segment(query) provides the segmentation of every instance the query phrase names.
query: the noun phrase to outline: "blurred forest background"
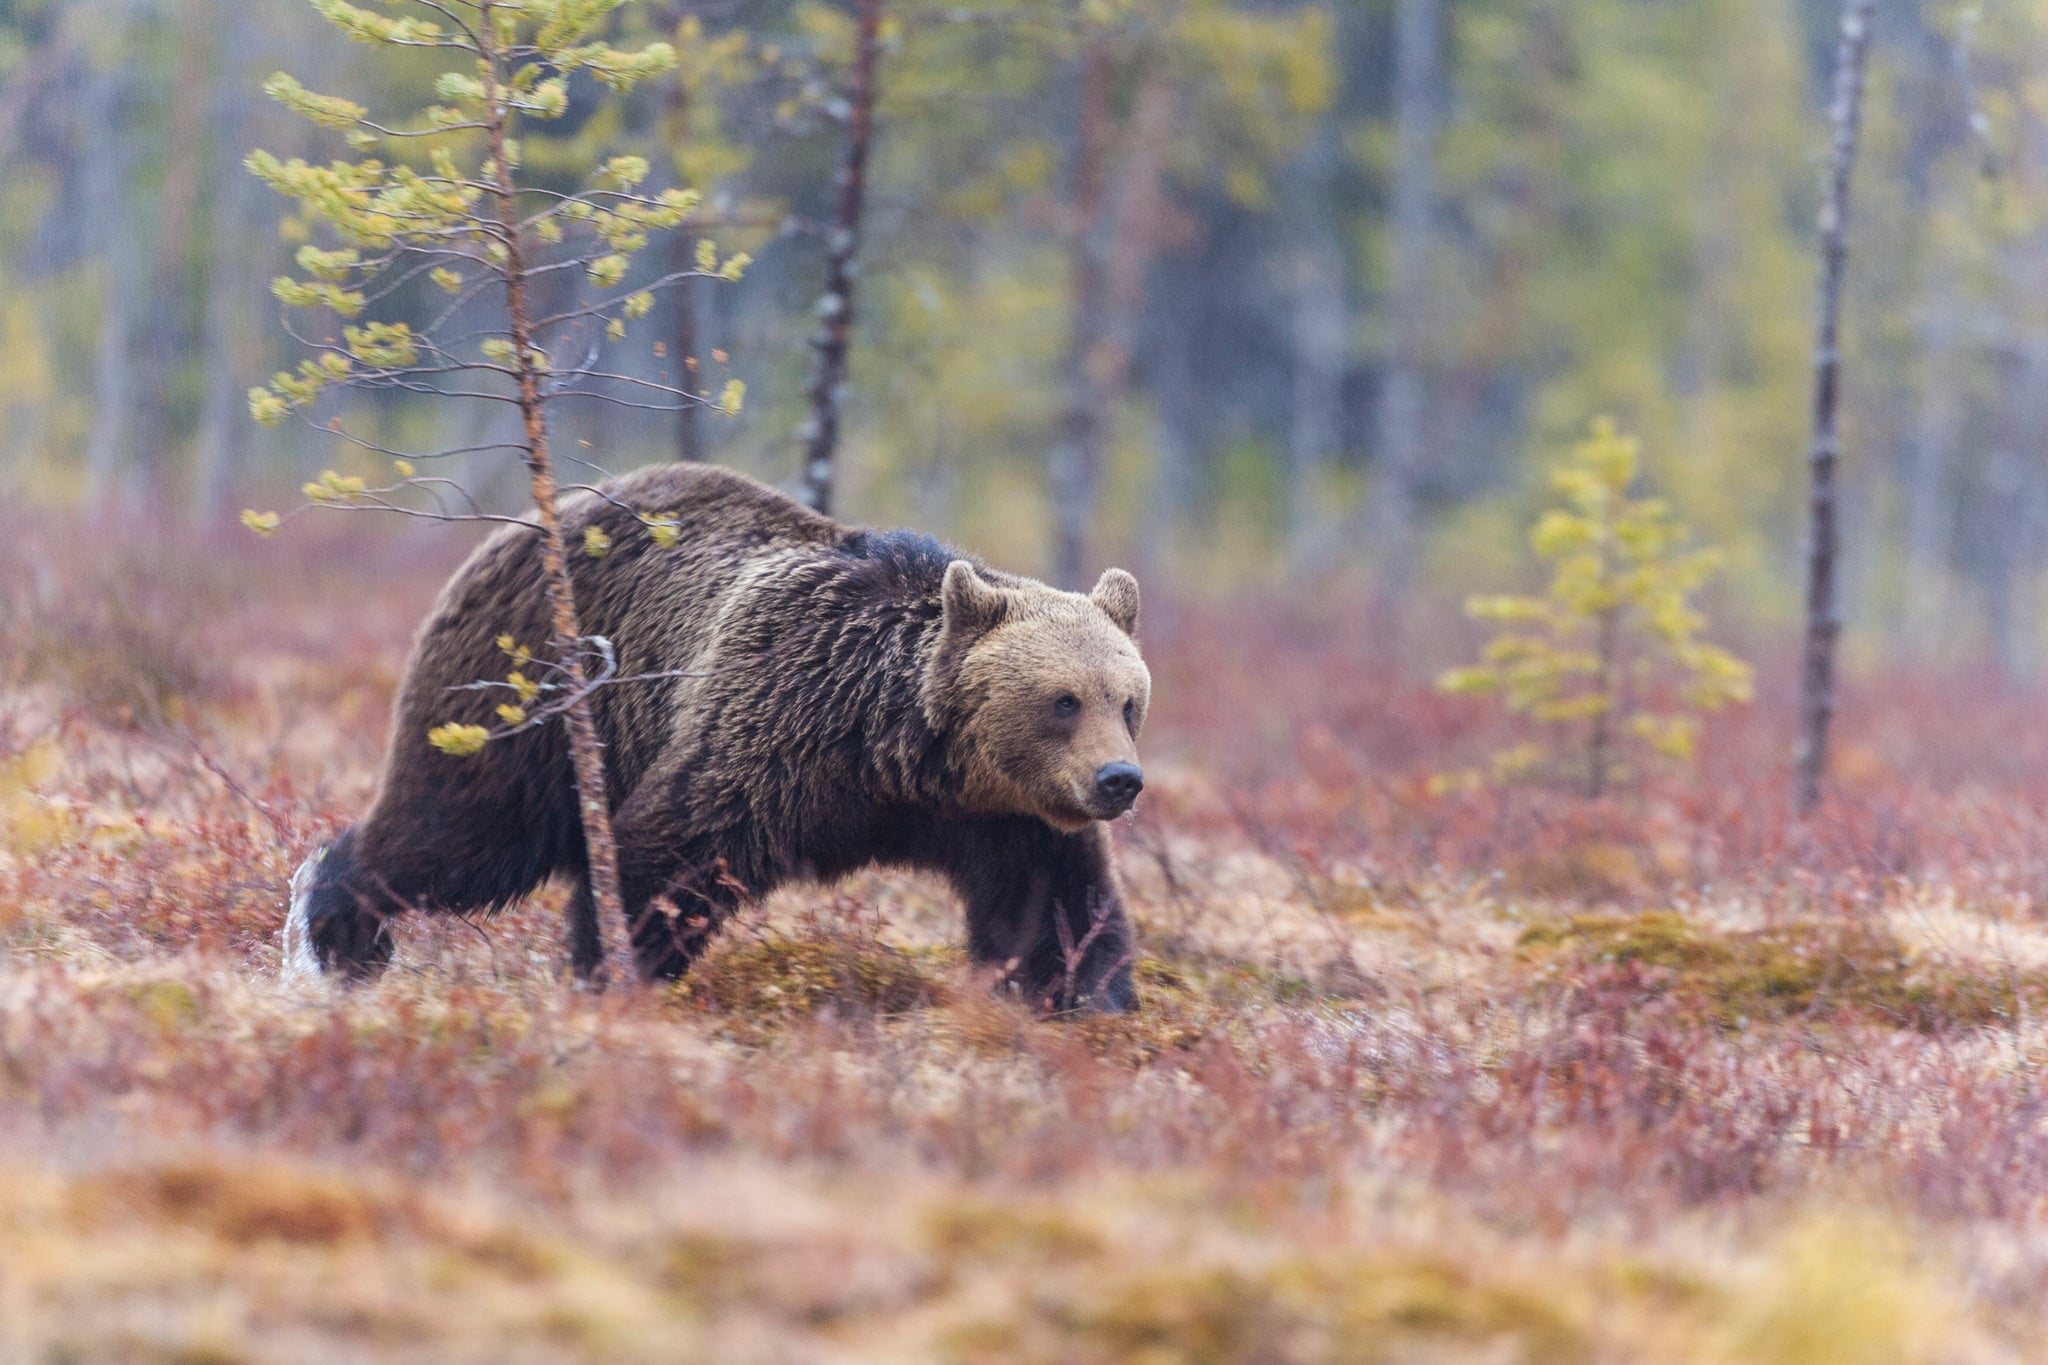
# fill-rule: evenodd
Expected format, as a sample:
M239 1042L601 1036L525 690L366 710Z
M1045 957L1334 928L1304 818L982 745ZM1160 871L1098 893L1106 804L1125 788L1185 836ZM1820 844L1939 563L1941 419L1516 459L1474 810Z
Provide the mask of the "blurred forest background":
M1728 561L1716 609L1751 633L1788 633L1798 610L1820 174L1838 9L1830 0L965 0L885 4L837 511L859 521L918 524L1018 569L1056 572L1055 475L1078 441L1100 446L1100 478L1087 492L1087 568L1113 558L1195 592L1287 578L1456 596L1530 578L1523 528L1544 492L1541 471L1603 413L1643 439L1646 477ZM359 454L296 423L267 431L249 422L244 394L295 354L267 291L304 232L240 163L253 146L324 162L340 142L263 98L261 81L283 67L315 87L411 110L434 53L412 68L338 39L307 6L206 0L8 0L0 25L0 494L210 529ZM1846 299L1845 609L1856 657L1996 663L2029 677L2048 654L2048 8L2021 0L1969 5L1879 4ZM745 279L670 290L608 366L676 383L684 357L748 383L744 413L648 414L592 403L565 411L559 444L617 470L673 456L716 460L794 485L846 128L855 11L815 0L698 0L622 10L624 37L674 41L682 68L592 117L593 98L529 142L529 169L575 183L604 154L635 151L705 197L699 234L756 258ZM427 451L489 440L496 414L382 392L343 399L352 428ZM524 472L500 457L469 476L498 505L517 506ZM640 270L675 269L658 243Z

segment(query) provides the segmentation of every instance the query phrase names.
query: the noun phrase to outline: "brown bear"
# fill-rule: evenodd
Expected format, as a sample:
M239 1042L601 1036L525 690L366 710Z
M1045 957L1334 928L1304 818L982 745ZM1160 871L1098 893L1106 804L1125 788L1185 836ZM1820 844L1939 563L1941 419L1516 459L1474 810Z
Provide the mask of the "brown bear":
M562 505L582 630L615 657L615 679L591 693L604 754L628 932L640 974L654 980L680 977L734 907L793 879L829 880L874 863L939 872L964 899L969 953L978 963L1011 964L1009 979L1041 1006L1132 1009L1131 941L1103 823L1130 810L1143 784L1135 744L1149 703L1150 676L1133 641L1140 605L1135 578L1111 568L1086 596L993 570L918 533L847 528L742 475L716 467L682 463L643 469ZM294 875L285 946L293 969L362 978L391 958L390 918L402 911L498 909L558 872L574 879L570 924L595 922L564 725L534 725L458 757L429 744L429 729L452 721L506 729L495 713L511 693L475 684L509 676L504 637L536 647L550 636L538 534L525 524L494 533L453 576L417 635L401 687L380 787L368 812ZM597 950L572 943L580 968Z

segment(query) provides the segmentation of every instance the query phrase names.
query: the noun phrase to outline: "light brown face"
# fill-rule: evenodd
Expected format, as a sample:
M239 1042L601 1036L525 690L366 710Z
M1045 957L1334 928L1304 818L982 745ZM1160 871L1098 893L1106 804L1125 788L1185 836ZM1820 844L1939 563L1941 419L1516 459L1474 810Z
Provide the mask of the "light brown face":
M1138 591L1135 579L1121 570L1109 570L1087 596L1039 586L998 587L981 578L966 561L956 561L947 569L942 653L955 651L948 665L962 714L959 729L970 806L990 813L1031 814L1068 833L1122 814L1132 807L1143 784L1136 743L1149 704L1150 676L1132 638L1137 623Z

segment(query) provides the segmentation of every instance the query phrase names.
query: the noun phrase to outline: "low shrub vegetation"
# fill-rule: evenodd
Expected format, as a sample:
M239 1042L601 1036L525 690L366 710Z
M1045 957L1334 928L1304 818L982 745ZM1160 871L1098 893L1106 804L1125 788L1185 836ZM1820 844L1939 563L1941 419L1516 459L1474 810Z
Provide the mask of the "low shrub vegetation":
M1158 678L1143 808L1114 831L1141 943L1138 1015L1044 1020L965 960L952 898L921 878L873 872L750 910L675 989L581 992L566 982L557 890L489 919L403 922L394 971L356 991L283 983L276 937L289 869L361 804L375 769L400 651L443 565L401 538L156 627L198 641L182 719L111 707L65 672L13 672L0 700L0 1360L422 1360L1347 1361L1998 1361L2026 1359L2047 1328L2048 1272L2029 1254L2048 1196L2038 1080L2048 979L2048 760L2033 698L1968 683L1892 678L1846 712L1840 792L1820 820L1795 833L1785 818L1780 703L1707 716L1693 772L1595 801L1535 787L1447 789L1431 776L1503 742L1487 707L1381 674L1341 601L1311 622L1269 602L1162 609L1146 645ZM12 599L0 658L17 659L74 612L62 589ZM11 551L63 561L60 527L20 526ZM225 551L202 572L256 573L259 542ZM316 630L284 626L346 596L350 618ZM179 550L137 547L175 574Z

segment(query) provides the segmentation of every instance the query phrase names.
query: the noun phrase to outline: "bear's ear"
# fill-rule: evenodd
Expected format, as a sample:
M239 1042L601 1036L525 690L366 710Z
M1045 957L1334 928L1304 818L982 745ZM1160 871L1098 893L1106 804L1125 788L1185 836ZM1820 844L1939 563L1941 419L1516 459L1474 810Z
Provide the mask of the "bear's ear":
M1140 597L1138 584L1134 576L1122 569L1110 568L1103 573L1091 592L1091 599L1127 636L1134 636L1138 627Z
M952 560L944 575L942 595L945 635L953 640L970 641L999 625L1006 614L1007 606L1003 593L982 579L967 560Z

